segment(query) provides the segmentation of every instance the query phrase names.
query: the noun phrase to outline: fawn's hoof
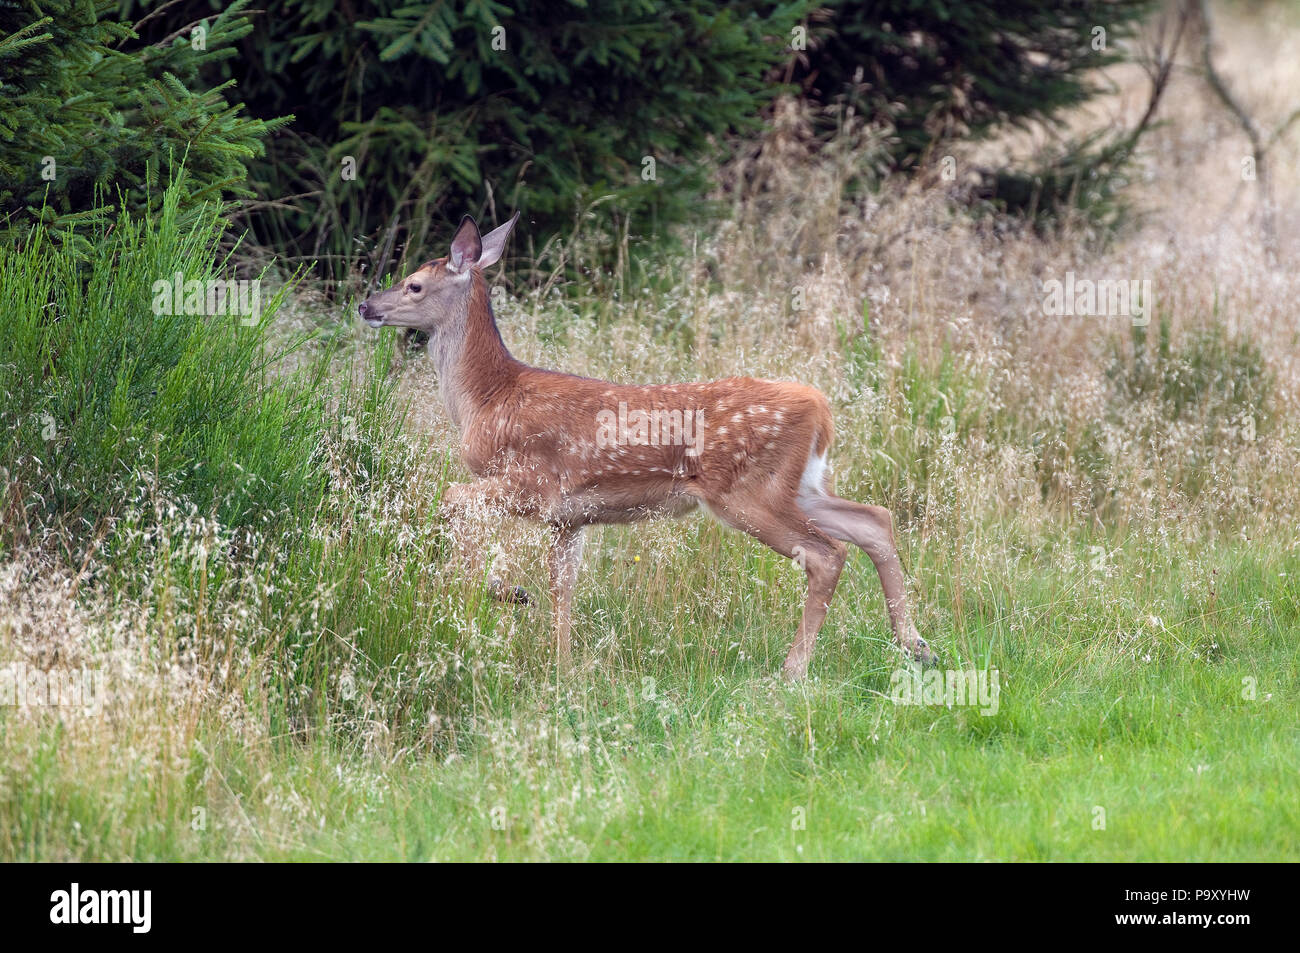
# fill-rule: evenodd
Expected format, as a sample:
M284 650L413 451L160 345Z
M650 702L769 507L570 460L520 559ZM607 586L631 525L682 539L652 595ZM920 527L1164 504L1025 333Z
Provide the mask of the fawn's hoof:
M497 579L492 579L489 584L490 595L498 601L506 603L529 606L533 604L533 600L528 591L518 586L510 586Z
M912 658L926 668L936 666L940 663L939 655L929 645L925 640L918 635L907 647Z
M790 683L797 683L801 681L806 677L808 665L806 660L794 660L787 658L782 669L782 676L784 680Z

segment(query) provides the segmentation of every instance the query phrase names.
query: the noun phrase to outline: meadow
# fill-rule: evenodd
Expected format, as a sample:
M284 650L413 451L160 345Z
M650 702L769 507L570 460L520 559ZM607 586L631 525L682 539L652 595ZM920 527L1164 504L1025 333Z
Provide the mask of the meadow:
M252 327L221 316L149 315L147 288L156 275L211 276L227 251L216 215L183 216L170 207L149 227L123 217L104 233L89 264L48 244L0 250L0 443L7 472L0 508L0 666L98 673L93 706L0 705L0 860L1294 860L1300 858L1300 439L1294 148L1275 153L1275 234L1265 235L1251 197L1236 198L1242 136L1190 75L1175 78L1131 189L1140 221L1111 240L1080 222L1054 234L953 208L943 179L881 180L870 171L878 130L846 130L843 154L806 149L808 116L779 109L759 144L720 175L715 222L650 260L630 249L613 270L588 264L622 237L581 228L515 275L489 275L504 341L525 362L628 383L746 375L800 380L823 389L836 412L836 492L892 508L918 626L950 669L998 674L998 707L896 704L890 690L900 667L873 567L852 554L805 682L790 686L777 675L802 608L803 574L786 560L704 517L592 531L574 606L575 671L553 665L541 529L487 514L450 526L438 518L439 494L466 475L428 361L289 273L265 272L278 291ZM1295 84L1296 27L1244 19L1230 27L1240 77L1248 61L1274 63L1246 83L1260 111L1282 113ZM1066 275L1151 280L1150 318L1045 315L1043 283ZM488 549L494 571L541 597L536 607L497 604L461 551L466 540ZM1102 117L1139 108L1141 76L1118 71Z

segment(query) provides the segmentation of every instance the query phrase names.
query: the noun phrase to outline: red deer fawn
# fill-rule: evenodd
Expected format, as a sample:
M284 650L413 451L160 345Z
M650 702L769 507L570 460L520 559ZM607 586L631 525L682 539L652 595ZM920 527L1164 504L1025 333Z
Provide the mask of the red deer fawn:
M482 504L549 523L553 534L549 568L558 664L569 666L572 593L581 559L584 526L682 514L704 504L713 515L800 564L809 579L801 623L783 666L788 678L803 678L851 542L867 553L880 575L895 641L922 663L935 659L908 616L904 582L889 511L832 495L826 468L833 430L828 400L818 391L802 384L739 378L700 383L627 387L526 365L510 355L497 329L483 272L500 259L518 215L483 237L471 216L461 220L447 257L427 262L403 280L359 304L359 313L370 327L393 326L427 331L442 399L461 436L462 459L478 479L448 487L442 504L450 511ZM519 591L496 585L500 597Z

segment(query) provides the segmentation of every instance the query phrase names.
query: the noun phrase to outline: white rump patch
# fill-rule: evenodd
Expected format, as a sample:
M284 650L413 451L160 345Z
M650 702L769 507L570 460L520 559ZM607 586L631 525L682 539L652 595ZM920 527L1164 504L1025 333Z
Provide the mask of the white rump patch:
M824 481L828 466L828 455L824 453L820 456L810 449L809 457L800 480L798 499L800 503L809 498L818 498L826 495Z

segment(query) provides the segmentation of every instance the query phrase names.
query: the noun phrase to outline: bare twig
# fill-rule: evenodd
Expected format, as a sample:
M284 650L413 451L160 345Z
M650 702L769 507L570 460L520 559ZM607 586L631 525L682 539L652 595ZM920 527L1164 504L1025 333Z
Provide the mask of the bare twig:
M1268 254L1272 256L1275 250L1276 234L1271 195L1270 167L1267 162L1268 152L1300 117L1300 108L1294 111L1270 133L1263 128L1233 92L1215 66L1213 58L1213 48L1215 41L1214 24L1208 0L1187 0L1187 6L1195 9L1200 20L1202 31L1201 62L1205 79L1216 96L1233 115L1245 133L1250 143L1255 179L1259 185L1261 222ZM1224 214L1234 205L1241 190L1240 182Z

